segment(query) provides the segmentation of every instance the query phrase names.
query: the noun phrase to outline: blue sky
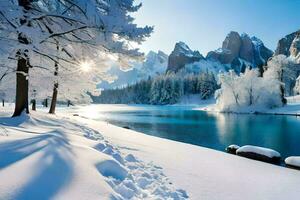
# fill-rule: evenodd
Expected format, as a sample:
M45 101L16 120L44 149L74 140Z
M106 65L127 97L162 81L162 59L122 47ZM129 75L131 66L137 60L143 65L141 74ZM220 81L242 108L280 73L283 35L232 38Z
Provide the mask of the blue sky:
M155 32L141 47L142 51L148 52L150 50L162 50L169 54L177 41L184 41L193 49L198 50L205 55L209 51L221 47L222 42L228 33L232 30L248 33L251 36L255 35L262 40L266 46L274 50L279 39L285 35L300 29L300 0L139 0L136 2L143 2L143 7L135 15L137 23L141 25L155 25Z

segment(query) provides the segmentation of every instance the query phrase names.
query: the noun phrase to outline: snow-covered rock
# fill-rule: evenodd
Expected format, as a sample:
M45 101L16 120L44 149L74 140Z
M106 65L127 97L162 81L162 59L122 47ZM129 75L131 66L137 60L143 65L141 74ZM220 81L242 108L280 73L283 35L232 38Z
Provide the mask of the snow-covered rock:
M226 149L226 151L227 153L236 154L236 152L240 147L240 146L233 144L231 145L229 145Z
M289 167L300 169L300 156L292 156L290 157L289 157L285 159L285 164Z
M252 159L258 160L271 163L276 163L280 162L281 157L280 153L274 150L267 148L259 147L257 146L247 145L239 148L236 152L237 155L245 157Z

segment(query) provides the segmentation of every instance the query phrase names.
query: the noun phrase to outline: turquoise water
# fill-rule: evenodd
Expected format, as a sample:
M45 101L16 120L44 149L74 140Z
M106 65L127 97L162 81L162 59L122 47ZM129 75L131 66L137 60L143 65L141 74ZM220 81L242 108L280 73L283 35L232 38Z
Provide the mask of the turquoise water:
M86 117L96 119L103 120L115 125L122 127L127 126L134 130L150 135L201 146L223 151L229 144L245 145L250 144L274 149L280 152L283 157L294 155L300 155L300 118L292 116L258 115L247 115L227 114L211 113L197 110L191 106L138 106L134 105L130 106L126 105L94 105L83 109L79 112Z

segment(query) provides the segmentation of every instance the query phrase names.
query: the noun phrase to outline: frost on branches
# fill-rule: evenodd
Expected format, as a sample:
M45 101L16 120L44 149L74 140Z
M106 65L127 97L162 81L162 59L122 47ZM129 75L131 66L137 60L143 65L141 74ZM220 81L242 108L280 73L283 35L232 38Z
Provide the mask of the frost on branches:
M0 76L6 73L8 69L17 76L16 85L16 106L14 115L17 116L24 110L28 110L28 97L31 93L28 88L31 86L32 96L44 95L48 95L48 83L52 82L51 96L56 98L59 93L60 88L66 90L60 93L65 95L65 91L69 91L70 95L64 98L73 98L80 83L84 82L83 87L79 89L81 95L93 89L89 88L91 82L96 82L108 77L104 74L107 71L106 66L103 62L103 57L99 58L99 55L113 55L121 62L127 61L133 58L138 59L142 54L136 49L131 48L131 43L141 43L149 36L152 31L152 27L139 27L135 24L133 19L130 14L137 11L142 5L134 5L134 0L105 0L101 1L93 0L52 0L48 1L38 0L33 1L25 0L13 0L11 1L0 1L0 30L1 60L4 65L1 65ZM82 64L93 60L94 65L89 71L89 75L83 75L79 69ZM46 71L38 73L33 68L38 68ZM30 81L33 76L35 80L31 84ZM38 80L46 80L42 83ZM1 86L4 81L0 81ZM68 84L67 88L64 84Z
M281 97L281 91L280 89L282 84L277 78L273 77L265 73L263 77L259 77L259 73L258 69L248 69L243 73L241 73L239 77L234 71L223 73L219 75L219 83L222 87L216 91L215 96L217 100L217 107L220 111L229 112L250 112L261 111L265 109L270 108L278 107L283 105Z
M259 76L257 69L250 70L248 69L239 76L232 71L225 73L219 75L219 82L221 86L221 89L217 90L215 96L217 100L217 106L221 111L236 112L253 112L281 106L287 103L285 97L294 93L298 94L299 86L299 77L297 80L297 74L299 74L299 65L290 58L283 55L278 55L271 58L268 62L262 77Z

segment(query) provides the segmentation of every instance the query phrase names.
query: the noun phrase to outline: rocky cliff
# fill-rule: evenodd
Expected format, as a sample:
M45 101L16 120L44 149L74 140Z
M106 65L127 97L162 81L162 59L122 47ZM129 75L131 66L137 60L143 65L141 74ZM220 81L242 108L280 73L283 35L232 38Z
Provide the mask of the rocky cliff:
M295 59L299 64L300 62L300 30L297 31L292 33L279 40L275 53L275 55L284 54L282 55L290 56L290 57Z
M209 60L213 60L218 61L222 64L228 65L228 69L233 69L238 72L243 71L246 66L257 67L262 65L266 63L269 58L274 54L270 49L266 48L261 40L255 37L250 37L245 33L240 35L239 33L233 31L228 34L223 43L221 48L215 51L209 52L206 58Z
M177 72L178 71L183 68L186 64L197 62L204 58L198 51L194 51L189 48L186 44L182 42L177 42L174 49L172 52L169 56L168 62L168 66L167 71Z

